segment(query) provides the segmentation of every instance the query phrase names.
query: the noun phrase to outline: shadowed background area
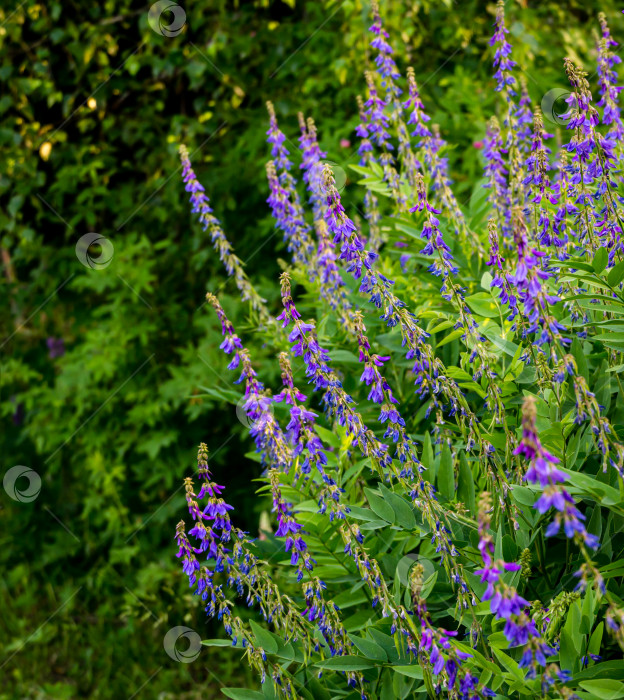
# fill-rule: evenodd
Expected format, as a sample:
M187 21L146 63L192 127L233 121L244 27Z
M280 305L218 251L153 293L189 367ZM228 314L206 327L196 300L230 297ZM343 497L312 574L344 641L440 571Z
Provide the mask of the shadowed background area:
M219 685L254 683L233 656L206 649L194 664L179 663L166 655L162 642L169 628L187 624L204 637L219 636L187 593L187 583L175 558L174 527L184 513L183 477L192 473L198 442L208 443L215 480L228 483L229 497L252 536L271 501L248 488L259 466L244 455L253 448L233 406L217 409L233 387L218 348L220 336L215 316L203 306L206 290L216 291L238 329L253 339L233 283L227 281L209 238L190 214L176 149L185 142L215 212L250 275L273 308L277 308L279 257L286 255L266 204L266 100L272 100L297 165L297 111L314 117L328 158L346 170L356 162L357 94L364 92L368 55L369 6L361 1L258 0L254 2L186 0L150 22L149 5L122 0L42 2L16 0L0 9L0 208L2 268L0 367L3 475L16 466L14 490L0 490L0 698L220 697ZM495 107L489 47L495 6L486 2L392 1L381 5L402 70L413 64L426 109L454 149L447 152L461 203L480 174L483 126ZM614 2L509 2L506 9L512 38L534 105L552 88L565 87L562 58L569 55L593 71L592 28L599 10L612 13L612 34L619 36L623 24ZM277 362L264 362L259 348L255 354L267 385L277 385ZM87 233L97 234L94 249L75 249ZM357 196L346 182L345 203L357 206Z

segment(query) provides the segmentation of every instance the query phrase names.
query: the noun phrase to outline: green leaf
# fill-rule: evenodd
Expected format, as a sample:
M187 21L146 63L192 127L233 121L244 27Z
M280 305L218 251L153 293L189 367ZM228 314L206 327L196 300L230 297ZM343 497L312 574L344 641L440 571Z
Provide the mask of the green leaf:
M494 345L507 354L513 357L516 355L519 346L500 335L500 328L492 326L490 327L484 327L481 329L483 333Z
M616 680L606 679L599 679L595 680L580 681L580 686L585 690L591 693L597 698L604 700L613 700L624 697L624 683Z
M491 647L503 650L509 648L509 642L503 631L499 631L491 634L487 637L487 642ZM489 614L489 605L487 611Z
M360 526L360 529L364 531L367 530L372 530L381 529L387 527L389 521L383 520L376 520L370 521L365 523Z
M446 336L441 340L437 342L437 347L439 348L456 339L460 337L464 332L462 328L457 330L453 331Z
M396 700L396 697L394 693L393 682L393 675L389 671L383 674L383 682L379 696L379 700Z
M404 222L400 221L395 223L395 227L399 230L413 238L419 241L421 240L421 231L413 226Z
M565 449L566 462L570 467L574 467L580 450L582 431L578 430L568 437L568 442Z
M376 162L372 160L369 164L375 175L380 178L383 178L384 174L382 167Z
M450 500L454 497L455 491L455 484L453 458L449 446L445 443L442 449L439 470L437 478L438 490L446 499Z
M320 684L324 681L319 681L316 675L318 672L312 668L307 669L307 677L305 687L301 687L300 692L304 692L309 691L309 695L305 700L332 700L332 697L329 693L326 688ZM277 694L270 700L278 700ZM264 688L267 684L266 680L262 687Z
M439 319L435 319L430 323L436 324L435 326L427 329L427 333L434 334L442 330L445 330L455 325L455 321L443 319L442 321L438 323Z
M470 296L466 297L466 301L477 315L487 318L500 318L500 312L497 304L491 294L484 292L480 292Z
M264 695L261 693L256 691L243 688L221 688L221 692L227 697L233 700L265 700Z
M501 675L501 670L496 664L489 660L481 653L476 649L461 642L456 642L453 644L461 651L470 654L479 665L484 668L499 676ZM521 674L523 679L525 677Z
M519 555L519 549L516 543L510 535L505 534L502 539L502 545L503 559L508 562L515 562Z
M270 632L259 625L254 620L250 620L250 625L258 646L262 647L267 653L276 654L279 647L277 641Z
M355 632L367 627L371 620L371 615L374 614L370 610L364 609L360 610L344 620L345 629L350 632Z
M372 177L374 173L373 172L373 171L359 165L355 165L349 164L348 167L353 170L359 174L363 175L366 177Z
M354 635L350 634L349 637L359 651L368 659L381 662L387 662L388 658L386 653L383 648L373 641Z
M374 668L376 664L361 656L351 655L346 655L344 656L338 656L318 662L314 665L320 668L339 671L356 671Z
M415 665L407 665L393 666L391 667L392 671L411 678L419 679L423 679L423 669L419 665L413 664Z
M298 663L304 663L304 658L302 646L299 642L290 642L286 644L282 643L277 655L281 658Z
M473 514L475 514L475 485L473 476L465 452L460 453L458 476L458 487L457 492L458 498L468 509Z
M592 273L595 271L592 265L588 263L577 258L572 258L565 261L556 261L556 268L567 268L575 270L581 270Z
M484 186L487 181L484 178L475 184L470 199L469 210L471 221L471 226L474 227L485 220L487 213L491 210L491 205L488 199L488 189Z
M503 522L499 521L498 529L495 538L495 560L499 560L503 558Z
M624 278L624 262L620 262L611 269L608 274L607 278L608 284L613 287L617 287L621 283Z
M598 313L609 313L619 315L624 315L624 305L619 306L615 303L604 304L602 303L593 303L588 300L583 301L576 301L576 303L580 308ZM611 301L615 302L618 300L611 298Z
M604 622L601 621L597 626L592 635L589 642L587 650L588 654L598 654L600 650L601 644L604 628Z
M613 510L617 510L622 512L620 495L618 490L608 485L597 480L596 478L580 472L575 472L558 466L559 469L568 475L569 481L575 489L578 489L584 496L590 496L593 500L601 502L602 505L610 506L614 506Z
M592 276L576 273L562 276L559 281L562 282L574 282L572 283L582 282L596 288L611 292L611 288L605 283Z
M624 559L620 559L610 563L601 568L601 573L605 578L624 575Z
M589 523L587 527L588 532L597 536L600 537L602 533L602 529L603 521L601 515L601 510L600 505L596 504L594 507Z
M609 332L605 333L597 334L594 339L602 341L616 341L619 343L624 343L624 332Z
M568 610L567 618L562 633L568 635L570 640L573 644L576 658L574 659L573 664L569 664L564 667L572 671L577 666L581 651L585 646L585 636L583 633L583 629L581 607L581 602L578 600L572 604ZM586 627L588 622L586 620Z
M275 684L270 674L262 685L262 692L265 700L277 700L276 695L275 688ZM322 696L322 700L332 700L328 695L325 696L319 695L319 700ZM308 676L307 683L307 687L311 686L312 679Z
M524 681L525 679L525 674L516 661L499 649L493 646L492 651L502 665L508 671L518 679Z
M380 646L384 649L391 663L399 659L399 657L393 637L382 632L374 627L370 627L367 631L368 635Z
M380 485L380 489L386 502L390 504L396 516L395 521L397 524L408 530L413 530L416 526L416 520L411 505L404 499L400 496L392 492L384 486Z
M367 487L364 491L371 508L379 517L389 523L394 523L395 519L395 514L393 508L380 496Z
M587 361L582 346L581 342L578 338L574 338L571 347L571 353L575 359L579 373L587 380L589 379L589 375Z
M325 442L336 449L340 449L340 438L331 431L315 422L314 427L320 438Z
M578 654L571 636L565 628L561 630L560 637L560 650L559 655L560 661L560 665L562 669L570 670L574 669L575 662L578 658Z
M602 272L605 268L607 264L608 260L608 253L606 247L600 247L597 252L592 263L593 268L596 273Z
M624 679L624 660L615 660L599 663L581 671L573 676L576 681L608 677L612 679Z
M359 360L357 356L353 353L347 350L340 349L336 350L329 351L330 358L333 362L342 363L346 363L359 364Z
M202 645L213 647L230 647L235 648L232 643L232 640L226 639L208 639L206 640L202 640Z
M362 520L372 522L377 520L377 515L368 508L364 508L357 506L351 506L350 516L358 520ZM316 510L318 510L318 506L316 506Z
M333 601L340 609L344 609L367 602L368 600L367 596L363 589L355 592L351 590L345 590L333 597Z

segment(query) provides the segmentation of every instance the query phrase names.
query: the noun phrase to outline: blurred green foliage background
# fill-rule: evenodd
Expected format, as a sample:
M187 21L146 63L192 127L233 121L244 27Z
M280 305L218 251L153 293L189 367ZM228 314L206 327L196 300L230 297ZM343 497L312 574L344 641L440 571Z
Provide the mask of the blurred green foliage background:
M220 697L219 686L247 683L244 666L206 649L194 664L175 663L162 650L167 629L185 623L205 637L214 637L196 600L193 607L175 556L173 533L184 510L182 479L193 470L197 443L208 442L216 481L225 482L241 523L254 535L268 500L256 497L249 486L258 466L243 455L252 448L234 411L216 410L203 387L229 389L214 316L202 306L206 290L217 291L236 326L253 340L245 315L205 234L191 217L177 159L178 143L185 142L219 219L254 281L276 309L278 257L284 254L266 206L266 99L274 101L282 128L296 144L298 110L315 118L327 157L345 168L357 162L355 94L363 91L368 58L368 3L360 0L260 0L253 2L182 0L187 22L177 37L160 36L148 23L149 5L125 0L42 2L13 0L0 8L0 215L2 259L0 321L0 398L2 473L18 464L32 468L42 477L42 491L33 502L17 503L0 490L0 698ZM448 151L461 203L480 176L479 142L495 105L489 40L494 3L388 0L381 9L402 69L413 64L427 110L453 148ZM613 35L619 40L624 24L614 2L507 0L507 14L514 51L536 105L550 88L566 86L561 61L570 54L594 72L592 29L599 9L608 13ZM107 269L90 270L77 260L75 244L86 232L97 232L111 240L115 254ZM266 384L276 386L275 363L263 362L261 347L253 347ZM346 202L357 202L356 185L346 184Z

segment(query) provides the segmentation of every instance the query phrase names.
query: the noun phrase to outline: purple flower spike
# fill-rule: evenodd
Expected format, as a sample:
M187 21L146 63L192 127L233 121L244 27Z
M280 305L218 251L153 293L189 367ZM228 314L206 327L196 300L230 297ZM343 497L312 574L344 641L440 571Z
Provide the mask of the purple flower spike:
M566 536L575 539L593 549L598 547L598 539L587 531L583 523L585 516L577 509L574 500L562 485L568 480L566 474L555 467L560 461L545 449L541 443L536 429L537 408L535 400L532 396L527 396L524 401L522 415L522 439L513 454L522 456L530 462L524 478L529 482L540 485L544 490L534 506L541 514L546 513L552 507L557 511L554 519L547 529L546 536L554 536L559 532L562 525Z

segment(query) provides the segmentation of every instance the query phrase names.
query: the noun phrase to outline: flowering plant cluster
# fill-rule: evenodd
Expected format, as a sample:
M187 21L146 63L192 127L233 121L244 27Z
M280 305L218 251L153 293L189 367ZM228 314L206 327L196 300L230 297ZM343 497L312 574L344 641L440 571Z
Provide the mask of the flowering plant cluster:
M235 254L182 145L183 179L193 207L250 314L244 334L234 326L213 289L206 297L221 326L224 364L233 374L258 466L259 492L273 508L259 538L237 527L237 513L227 501L227 487L213 483L206 445L199 446L197 477L184 480L192 528L180 521L175 538L190 586L257 674L263 691L224 689L231 698L530 698L624 698L624 558L624 444L622 371L624 367L624 245L622 239L624 133L619 105L617 45L602 14L597 19L597 85L593 95L588 73L571 58L562 62L569 84L566 113L555 119L533 104L513 55L502 1L498 6L491 43L495 89L500 95L499 108L489 121L483 145L483 176L468 203L456 200L441 130L430 121L413 68L400 69L377 4L373 2L370 27L372 64L365 75L356 132L363 197L352 203L352 188L340 192L313 119L299 114L298 148L281 129L274 107L268 103L268 204L288 254L279 283L279 303L267 303ZM261 380L268 353L279 363L282 385L267 387ZM556 138L546 130L545 119L559 129ZM254 331L262 337L262 348L253 349Z

